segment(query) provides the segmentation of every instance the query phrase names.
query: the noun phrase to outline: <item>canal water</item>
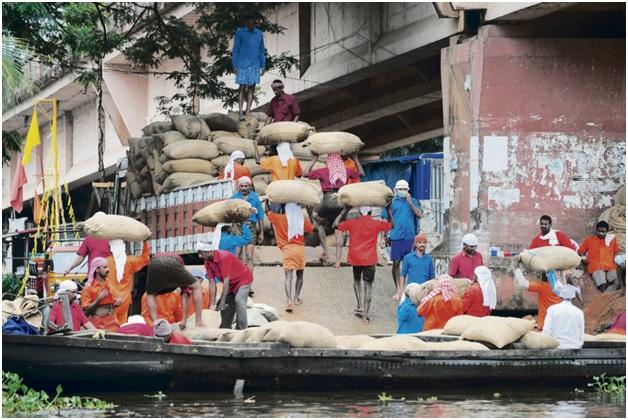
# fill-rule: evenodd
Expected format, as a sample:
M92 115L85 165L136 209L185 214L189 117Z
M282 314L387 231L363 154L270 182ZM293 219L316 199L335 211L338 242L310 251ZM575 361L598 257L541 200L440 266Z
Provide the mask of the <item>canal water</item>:
M221 393L111 394L93 395L118 405L110 412L93 414L104 417L285 417L498 417L598 417L625 418L626 412L625 397L601 397L592 392L577 392L573 390L539 390L488 390L471 392L467 390L429 393L407 391L391 392L394 401L382 402L378 397L378 392L285 392L257 392L237 397L231 394Z

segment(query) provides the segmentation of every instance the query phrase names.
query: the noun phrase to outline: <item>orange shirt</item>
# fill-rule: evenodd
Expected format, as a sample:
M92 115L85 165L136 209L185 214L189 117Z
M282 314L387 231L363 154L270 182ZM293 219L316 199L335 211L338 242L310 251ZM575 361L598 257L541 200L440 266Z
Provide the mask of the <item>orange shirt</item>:
M107 258L109 269L109 274L107 278L110 290L115 297L122 299L122 304L115 308L114 312L117 319L120 324L126 323L128 316L128 311L131 301L131 292L133 284L133 275L145 267L150 262L150 247L148 241L144 241L142 252L141 256L127 256L122 279L118 283L115 262L112 255Z
M353 170L359 173L358 167L357 166L354 161L350 158L343 160L343 161L345 168ZM360 177L356 178L348 178L346 184L349 184L356 183L360 182Z
M596 235L585 238L583 242L577 250L579 253L586 254L587 258L587 271L590 273L599 270L609 271L617 269L614 259L615 255L620 252L620 250L617 242L617 238L613 238L608 247L605 243L605 239L601 239Z
M442 294L438 294L418 309L418 315L425 318L423 330L426 331L432 329L439 329L444 327L448 320L455 316L463 314L463 309L462 300L457 296L452 297L449 301L444 301Z
M210 305L211 298L211 294L209 290L204 288L202 288L202 309L209 309ZM195 307L193 299L194 298L190 295L189 299L188 300L188 312L187 317L189 317L194 314L195 314Z
M260 167L271 172L271 181L282 180L292 180L303 175L303 171L299 161L294 158L290 159L286 167L282 166L280 158L277 156L272 156L270 157L265 157L260 159Z
M528 291L534 292L538 293L538 307L537 328L542 331L548 307L561 302L561 299L552 290L549 282L535 281L529 281Z
M112 295L111 291L107 282L101 281L94 279L90 285L83 288L81 294L81 306L83 309L93 303L103 290L109 290L109 295L100 301L99 305L113 304L115 299Z
M305 245L305 240L303 235L295 237L288 241L288 222L285 214L274 213L269 211L267 212L267 216L273 227L275 233L275 237L277 242L277 246L281 249L287 244ZM307 218L304 218L304 233L313 232L313 226Z
M247 176L252 179L252 175L250 171L247 167L236 162L234 165L234 176L233 180L237 182L238 179L243 176ZM224 169L220 171L219 179L224 179Z
M171 324L179 322L183 319L182 299L180 294L174 291L173 292L161 294L156 296L157 310L157 314L158 318L167 320ZM147 303L147 295L145 292L141 299L141 314L146 321L147 325L152 326L152 321Z

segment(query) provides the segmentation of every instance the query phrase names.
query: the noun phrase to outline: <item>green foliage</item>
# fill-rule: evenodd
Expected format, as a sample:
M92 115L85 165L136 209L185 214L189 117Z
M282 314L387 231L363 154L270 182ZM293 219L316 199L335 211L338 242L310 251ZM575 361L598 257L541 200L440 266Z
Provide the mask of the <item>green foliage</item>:
M382 394L378 394L378 400L383 403L392 402L396 401L399 402L405 402L405 397L402 397L398 399L393 398L392 395L389 395L384 392L380 393Z
M2 134L2 164L4 165L10 163L12 152L19 152L21 149L22 139L17 131L4 131L3 129Z
M626 376L617 377L619 376L606 376L606 373L603 373L599 376L593 376L593 383L589 383L588 386L593 388L598 394L608 394L624 396L626 391L625 387L626 383Z
M2 288L3 300L13 300L17 294L21 286L21 282L19 278L13 274L4 274L2 280Z
M105 402L95 398L74 396L68 397L61 397L63 390L60 384L56 389L56 395L51 399L45 391L36 391L24 385L21 377L14 373L2 371L2 409L3 415L20 414L28 414L45 411L56 411L72 409L101 410L107 410L115 407L113 404Z

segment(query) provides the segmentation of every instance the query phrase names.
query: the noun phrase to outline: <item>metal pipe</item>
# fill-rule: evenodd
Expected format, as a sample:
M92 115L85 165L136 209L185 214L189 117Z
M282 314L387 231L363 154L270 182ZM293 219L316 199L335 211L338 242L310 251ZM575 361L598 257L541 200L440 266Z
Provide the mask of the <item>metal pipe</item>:
M73 325L73 320L71 314L71 310L70 306L69 295L66 293L62 293L60 296L64 318L66 322L67 327L72 331L74 330Z

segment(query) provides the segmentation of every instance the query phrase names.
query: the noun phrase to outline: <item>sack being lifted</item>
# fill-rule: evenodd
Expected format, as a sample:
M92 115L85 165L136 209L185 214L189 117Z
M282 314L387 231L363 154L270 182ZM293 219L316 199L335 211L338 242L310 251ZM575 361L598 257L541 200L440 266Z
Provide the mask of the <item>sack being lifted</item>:
M363 182L345 185L338 190L338 195L340 203L347 206L356 207L364 206L381 207L385 207L393 198L393 191L382 181L373 181L369 182Z
M329 153L351 154L360 150L364 145L360 138L353 134L344 132L324 132L311 135L303 144L304 147L308 147L310 151L318 155L328 154Z
M276 122L263 127L258 134L258 144L263 145L273 145L283 142L296 143L304 141L314 132L313 128L307 124L302 122L293 122L285 121L283 122Z
M304 206L311 207L315 206L321 203L321 199L315 186L310 183L298 180L279 180L270 183L266 189L266 195L270 201L277 204L296 203Z
M254 214L255 210L247 201L239 199L229 199L210 204L197 212L193 215L192 220L201 225L214 227L219 223L241 223L246 221Z
M581 259L577 252L569 248L561 246L547 246L543 247L526 250L520 253L520 259L523 265L529 270L537 272L546 272L550 270L565 270L575 268L581 263Z
M151 236L151 231L146 225L127 216L115 215L110 215L102 213L98 213L93 216L82 223L83 228L87 235L93 236L99 239L105 239L110 240L117 239L121 239L125 241L143 241Z

